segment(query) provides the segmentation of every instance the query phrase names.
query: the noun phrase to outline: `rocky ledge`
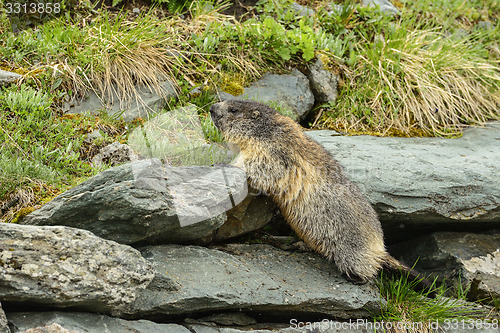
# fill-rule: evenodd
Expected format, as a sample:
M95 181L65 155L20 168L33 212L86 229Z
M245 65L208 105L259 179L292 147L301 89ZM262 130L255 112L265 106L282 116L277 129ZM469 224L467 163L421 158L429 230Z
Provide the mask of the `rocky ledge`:
M231 244L212 249L198 246L164 245L142 247L136 250L128 246L101 239L86 231L65 227L11 225L3 223L0 227L0 297L4 307L11 310L6 314L14 331L57 323L68 329L74 329L69 323L84 322L85 318L94 318L84 333L107 324L118 326L116 332L130 332L134 326L142 333L157 324L142 320L147 319L160 323L178 322L190 318L196 321L217 314L211 321L248 325L267 320L276 321L294 318L301 320L323 317L345 319L370 317L379 312L382 303L375 284L359 286L352 285L339 275L334 266L318 255L311 253L288 252L266 245ZM81 314L33 313L29 314L20 311L62 309L86 312ZM176 325L158 325L157 329L176 330ZM88 314L98 312L99 316ZM102 312L112 316L103 316Z
M356 286L344 280L331 263L302 246L284 229L272 236L270 244L250 244L265 241L256 232L247 244L220 244L236 237L263 227L270 220L277 225L276 206L267 198L248 189L244 172L231 166L166 166L156 159L148 158L113 167L69 190L20 221L20 225L0 224L0 298L6 317L0 310L0 332L157 332L236 333L251 329L257 332L360 332L375 331L366 326L344 326L347 322L370 320L385 304L375 284ZM500 158L500 123L492 123L486 127L469 129L459 139L346 137L329 131L307 132L335 156L377 209L390 242L405 241L390 247L391 253L411 265L419 257L417 268L454 284L460 280L461 287L471 289L468 298L494 304L498 302L500 281L499 230L500 177L497 162ZM498 332L497 327L489 327L481 332ZM292 325L299 322L310 323L301 327ZM329 319L327 327L317 321Z

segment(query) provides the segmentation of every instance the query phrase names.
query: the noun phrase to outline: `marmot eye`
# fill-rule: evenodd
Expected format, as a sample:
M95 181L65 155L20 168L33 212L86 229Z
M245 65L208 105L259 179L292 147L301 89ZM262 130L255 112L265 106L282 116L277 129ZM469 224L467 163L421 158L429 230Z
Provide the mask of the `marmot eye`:
M236 113L237 111L237 109L232 107L230 109L229 107L229 112L232 113Z

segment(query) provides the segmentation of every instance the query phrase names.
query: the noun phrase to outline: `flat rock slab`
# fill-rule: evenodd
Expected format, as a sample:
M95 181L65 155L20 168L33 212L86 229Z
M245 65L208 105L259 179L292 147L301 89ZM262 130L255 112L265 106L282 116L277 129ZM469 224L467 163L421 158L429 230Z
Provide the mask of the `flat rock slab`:
M286 252L267 245L241 245L234 244L224 247L230 253L204 247L169 245L144 247L139 250L156 270L155 278L148 288L142 292L135 303L130 305L128 314L134 318L149 318L162 321L175 317L182 317L188 314L203 314L218 311L236 310L271 318L294 318L298 316L323 315L346 319L372 316L380 311L380 296L376 287L372 284L360 286L353 285L342 278L333 265L318 255L310 253L302 253Z
M120 143L116 141L100 149L98 154L92 158L92 166L98 166L103 164L107 164L112 166L116 166L132 161L138 160L138 156L134 152L128 145Z
M329 333L367 333L374 332L373 330L350 328L343 327L341 322L332 322L330 327L320 322L309 322L309 326L300 328L295 324L289 326L291 327L287 327L268 329L253 329L249 332L256 333ZM190 325L189 327L193 333L244 333L250 331L234 328L216 327L212 327L200 325ZM334 328L336 324L339 328L338 329Z
M319 142L342 164L352 180L357 184L378 212L381 220L386 225L392 223L400 229L416 224L415 230L433 226L437 223L452 223L456 226L463 222L488 222L493 225L500 220L500 148L500 122L494 122L483 128L472 128L465 131L463 137L455 139L433 138L404 138L361 136L342 136L332 131L308 131L307 135Z
M35 332L60 333L70 332L85 333L197 333L309 333L360 333L387 332L380 329L374 329L375 324L369 320L356 320L349 322L328 321L320 322L305 322L291 321L290 325L280 324L266 324L257 325L250 330L226 327L217 327L194 324L183 325L175 324L161 324L145 320L129 321L102 315L72 312L20 312L7 314L12 328L12 333L20 333L38 327L46 328ZM496 333L500 331L498 328L469 328L466 322L466 329L457 328L447 329L443 327L438 330L432 329L428 332L436 333L440 332L461 333L471 332ZM59 325L65 331L46 329ZM303 327L297 327L300 323Z
M88 231L64 227L49 227L29 226L0 223L0 298L4 304L27 304L34 306L86 309L90 311L101 311L109 313L119 313L123 307L135 300L138 292L149 284L154 276L154 272L138 251L130 247L98 238Z
M65 192L26 217L20 223L34 225L64 225L89 230L98 236L125 244L170 242L179 243L211 236L226 220L226 211L245 198L248 191L245 172L235 167L214 167L204 166L178 167L167 167L156 159L137 161L109 169L91 178L79 185Z
M383 329L377 328L376 323L363 321L342 322L334 321L328 321L324 322L302 322L303 326L298 327L296 322L288 327L269 329L259 329L251 330L252 333L341 333L383 333L392 332L388 329ZM433 323L436 328L432 327L428 330L423 327L419 332L417 324L412 325L418 329L411 332L446 333L496 333L500 332L498 328L498 324L492 324L493 328L475 327L467 323L462 324L460 321L456 328L452 326L445 328L443 324L441 327ZM189 327L193 333L245 333L250 331L240 329L219 327L211 327L199 325L190 325ZM400 323L402 328L401 332L410 332L410 330L407 330L403 327L411 327L412 323Z
M438 232L430 235L396 245L392 247L391 251L410 265L418 259L415 269L420 272L430 274L434 277L439 277L440 282L444 279L449 283L453 281L457 284L459 277L463 288L471 288L467 296L472 300L492 300L500 301L500 233L479 234L456 232Z
M29 329L40 327L46 327L54 324L58 324L63 328L72 332L84 333L181 333L190 333L188 329L180 325L174 324L160 324L145 320L129 321L104 315L87 313L69 312L18 312L18 313L8 313L8 319L10 323L16 329L12 332L22 332Z

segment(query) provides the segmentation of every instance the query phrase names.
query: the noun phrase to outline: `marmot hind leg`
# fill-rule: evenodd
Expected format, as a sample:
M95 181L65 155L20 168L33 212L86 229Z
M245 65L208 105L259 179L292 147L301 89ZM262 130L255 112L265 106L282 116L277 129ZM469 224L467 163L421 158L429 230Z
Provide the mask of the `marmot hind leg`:
M364 284L368 282L376 276L382 267L383 260L387 255L387 253L382 242L375 242L371 244L363 244L363 239L358 239L354 244L361 244L358 246L354 246L352 242L338 242L334 250L332 259L340 271L343 273L347 280L355 284Z

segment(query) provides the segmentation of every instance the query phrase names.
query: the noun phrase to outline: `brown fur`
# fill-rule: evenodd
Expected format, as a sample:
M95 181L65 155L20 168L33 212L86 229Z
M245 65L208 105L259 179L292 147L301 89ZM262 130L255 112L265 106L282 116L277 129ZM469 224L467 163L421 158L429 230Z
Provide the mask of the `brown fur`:
M364 283L374 277L380 269L384 267L394 271L400 270L410 272L408 268L389 255L384 246L382 227L374 210L359 190L348 178L342 168L329 152L315 141L304 134L300 126L289 118L281 115L267 105L250 101L226 101L212 105L210 109L213 122L223 133L226 141L239 147L241 154L236 164L246 170L250 185L269 194L279 206L286 220L298 235L311 247L336 263L337 267L353 282Z

